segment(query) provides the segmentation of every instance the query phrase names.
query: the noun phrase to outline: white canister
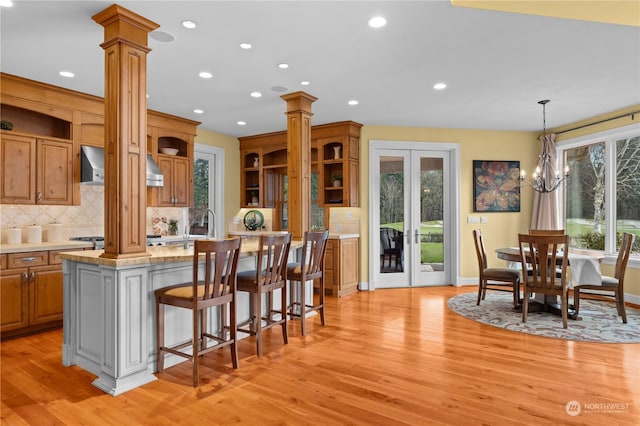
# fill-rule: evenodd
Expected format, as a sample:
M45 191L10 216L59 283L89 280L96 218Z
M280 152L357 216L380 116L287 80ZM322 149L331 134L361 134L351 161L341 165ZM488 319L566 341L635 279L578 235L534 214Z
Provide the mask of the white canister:
M7 244L21 244L22 242L22 236L21 229L19 228L11 228L7 230Z
M62 235L62 224L54 223L52 223L47 225L47 241L50 242L58 242L63 240Z
M26 242L29 243L41 243L42 241L42 226L33 225L31 226L26 227Z

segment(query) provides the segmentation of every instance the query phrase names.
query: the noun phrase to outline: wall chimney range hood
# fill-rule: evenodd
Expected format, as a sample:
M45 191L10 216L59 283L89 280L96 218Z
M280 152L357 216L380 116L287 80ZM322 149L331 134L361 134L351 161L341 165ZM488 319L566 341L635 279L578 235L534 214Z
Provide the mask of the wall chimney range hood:
M81 183L86 184L99 185L103 185L105 176L104 167L104 149L100 147L87 146L83 145L81 148ZM146 166L147 170L147 186L152 187L159 187L164 186L164 181L162 173L150 154L148 154Z

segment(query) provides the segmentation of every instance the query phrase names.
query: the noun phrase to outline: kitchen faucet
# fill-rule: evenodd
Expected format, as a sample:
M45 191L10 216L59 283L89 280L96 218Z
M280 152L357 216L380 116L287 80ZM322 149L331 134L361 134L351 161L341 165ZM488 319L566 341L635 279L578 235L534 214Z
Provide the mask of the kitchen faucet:
M216 226L216 215L214 211L208 208L203 212L203 213L200 220L200 226L204 226L204 222L205 216L206 218L210 212L211 214L213 219L209 227L209 232L208 230L207 236L208 238L212 237L213 239L217 239L217 234L215 224Z

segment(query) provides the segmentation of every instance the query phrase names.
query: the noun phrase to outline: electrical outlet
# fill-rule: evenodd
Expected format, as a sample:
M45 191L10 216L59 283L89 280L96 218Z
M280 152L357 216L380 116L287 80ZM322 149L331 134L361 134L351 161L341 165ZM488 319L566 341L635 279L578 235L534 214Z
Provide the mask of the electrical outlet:
M346 213L346 217L347 219L351 219L353 216L353 215L351 211L347 211Z

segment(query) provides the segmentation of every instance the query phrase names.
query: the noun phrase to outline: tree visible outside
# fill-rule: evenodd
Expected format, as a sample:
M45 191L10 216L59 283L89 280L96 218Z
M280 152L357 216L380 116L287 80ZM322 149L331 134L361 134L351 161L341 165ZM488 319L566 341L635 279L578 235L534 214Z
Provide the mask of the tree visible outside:
M442 264L444 260L443 241L443 176L442 168L438 170L422 170L420 174L420 185L421 191L420 204L421 264ZM393 228L404 233L404 173L394 171L381 173L380 180L380 228Z
M566 198L566 223L567 231L572 238L572 245L576 247L604 250L605 238L603 227L606 217L605 203L608 197L615 197L616 205L616 218L617 248L619 245L622 231L640 235L640 137L617 140L615 145L616 194L607 194L605 183L606 171L605 142L597 143L567 150L566 160L571 172ZM637 238L633 250L639 252L640 242Z

